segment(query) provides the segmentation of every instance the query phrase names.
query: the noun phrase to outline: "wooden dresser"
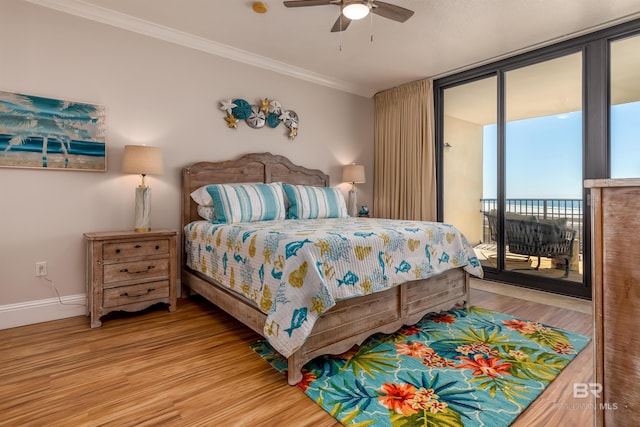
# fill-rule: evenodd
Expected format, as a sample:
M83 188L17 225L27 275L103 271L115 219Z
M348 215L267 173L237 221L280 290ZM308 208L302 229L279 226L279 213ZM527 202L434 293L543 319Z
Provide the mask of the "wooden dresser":
M592 277L594 312L595 362L595 382L603 386L600 395L596 400L595 425L609 427L640 426L640 179L585 180L585 187L590 188L591 196L592 231L592 252L593 256ZM597 393L599 386L592 386Z
M119 310L126 311L138 311L160 302L168 304L170 312L176 310L176 280L177 272L176 231L166 230L156 230L143 233L130 231L84 233L87 242L86 275L87 296L92 328L101 326L100 318L110 312Z

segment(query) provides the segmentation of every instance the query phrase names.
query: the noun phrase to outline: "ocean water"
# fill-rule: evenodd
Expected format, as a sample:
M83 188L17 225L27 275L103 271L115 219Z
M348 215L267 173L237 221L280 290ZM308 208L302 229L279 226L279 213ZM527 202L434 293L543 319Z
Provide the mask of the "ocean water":
M65 147L67 151L66 162L62 145L58 140L49 139L47 143L46 162L46 169L53 169L89 170L102 171L106 170L106 144L101 142L81 141L72 141L69 147ZM23 144L10 146L9 142L11 135L2 134L0 138L0 167L37 168L43 168L43 137L30 137Z

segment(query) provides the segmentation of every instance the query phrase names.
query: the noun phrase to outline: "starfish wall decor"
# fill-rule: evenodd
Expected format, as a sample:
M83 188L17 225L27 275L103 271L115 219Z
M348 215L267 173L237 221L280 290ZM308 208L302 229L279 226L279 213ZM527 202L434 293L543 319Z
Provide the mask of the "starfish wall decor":
M267 99L269 98L260 99L259 105L252 105L244 99L237 99L220 100L220 109L226 112L225 120L229 128L237 129L237 126L240 120L244 120L251 128L258 129L266 126L273 128L277 128L282 122L288 130L288 138L293 139L298 135L299 120L297 114L291 110L285 110L282 106L279 101Z

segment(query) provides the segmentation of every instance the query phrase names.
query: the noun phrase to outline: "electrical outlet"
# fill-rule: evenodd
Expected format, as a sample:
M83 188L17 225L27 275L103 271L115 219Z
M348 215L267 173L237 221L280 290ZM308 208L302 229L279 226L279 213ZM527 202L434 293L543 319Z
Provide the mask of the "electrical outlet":
M40 262L36 262L35 266L36 268L36 275L37 277L46 276L47 274L47 265L46 261L42 261Z

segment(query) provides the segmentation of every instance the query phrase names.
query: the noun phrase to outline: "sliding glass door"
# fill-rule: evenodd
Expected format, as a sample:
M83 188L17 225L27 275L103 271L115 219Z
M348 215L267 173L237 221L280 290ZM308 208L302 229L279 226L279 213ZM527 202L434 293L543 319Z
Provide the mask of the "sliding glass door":
M495 202L495 192L497 177L495 150L497 114L497 79L495 75L472 82L447 89L444 94L444 118L443 169L445 173L443 198L444 210L444 221L456 225L470 241L477 246L483 243L488 244L478 249L481 263L496 262L496 245L487 239L487 231L483 228L484 215L478 208L478 200L487 197L487 191ZM492 144L490 148L491 152L487 156L488 144ZM483 248L488 255L483 255Z
M505 72L505 135L504 139L505 191L504 219L505 240L503 244L506 271L535 276L582 283L582 234L583 223L582 184L583 180L582 127L582 54L579 52Z
M456 225L474 246L478 257L489 277L499 280L566 294L584 295L583 272L584 223L583 183L583 116L582 112L583 52L575 50L543 61L530 61L525 65L502 70L443 89L438 98L442 108L440 180L442 187L440 216L443 221Z
M474 245L479 259L485 269L500 275L523 276L520 280L538 283L543 280L550 287L560 283L566 293L567 281L582 284L583 205L582 200L582 54L577 52L571 54L506 71L499 76L493 75L445 89L443 93L443 142L442 146L443 184L443 221L456 225ZM499 93L503 93L503 101L499 109ZM499 122L499 111L505 119Z
M474 246L485 271L485 277L503 282L586 298L591 298L591 264L589 194L583 185L584 179L620 178L640 178L640 138L640 46L640 20L635 20L436 80L434 86L437 120L436 124L438 195L438 219L458 225Z

